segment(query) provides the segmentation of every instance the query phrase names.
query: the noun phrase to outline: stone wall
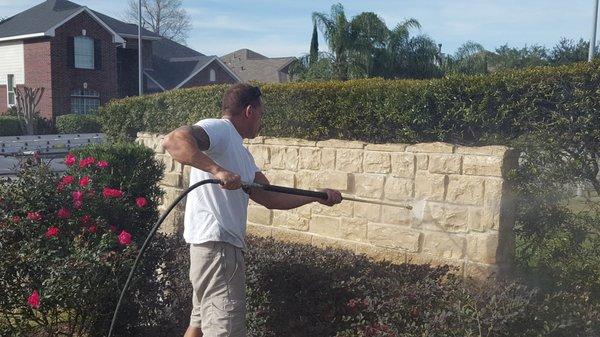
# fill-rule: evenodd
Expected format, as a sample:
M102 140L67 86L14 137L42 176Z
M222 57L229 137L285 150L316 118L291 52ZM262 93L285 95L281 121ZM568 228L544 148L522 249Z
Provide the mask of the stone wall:
M466 147L443 143L403 144L368 144L363 142L331 140L318 142L295 139L259 138L246 143L257 164L273 184L306 189L334 188L349 196L414 206L412 210L399 207L347 201L330 208L314 203L291 211L269 210L255 203L249 204L248 233L323 247L329 246L349 249L355 252L398 263L414 263L449 264L456 267L456 272L464 275L485 276L491 273L505 274L514 251L513 218L513 205L509 187L505 179L506 174L516 163L516 154L504 146ZM160 146L161 135L140 133L137 141L154 149L166 166L163 186L166 193L164 203L168 205L188 184L189 170L173 160ZM182 224L183 207L178 207L167 230L173 232Z

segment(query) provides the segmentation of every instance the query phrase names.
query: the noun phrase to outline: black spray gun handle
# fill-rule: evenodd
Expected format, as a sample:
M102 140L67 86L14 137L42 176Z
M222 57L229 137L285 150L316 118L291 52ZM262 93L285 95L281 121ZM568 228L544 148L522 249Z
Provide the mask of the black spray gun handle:
M262 189L262 190L281 193L303 196L324 199L324 200L328 199L328 194L325 192L307 190L292 188L281 186L265 184L262 184L254 182L251 183L243 182L241 187L248 192L252 188Z

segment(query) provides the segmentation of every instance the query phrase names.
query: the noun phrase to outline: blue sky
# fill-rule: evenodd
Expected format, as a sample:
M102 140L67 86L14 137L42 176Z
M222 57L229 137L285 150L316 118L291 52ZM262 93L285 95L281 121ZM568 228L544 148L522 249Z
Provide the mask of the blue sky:
M344 6L349 17L364 11L372 11L381 16L390 28L407 18L416 18L422 25L421 33L426 34L442 45L443 53L453 53L465 41L472 40L480 43L489 50L506 43L512 46L539 44L551 47L562 37L577 39L581 37L590 39L594 0L398 0L340 1ZM183 0L183 5L192 16L193 28L187 42L189 46L207 55L222 55L241 48L249 48L271 57L284 56L300 56L308 51L312 29L311 16L312 11L329 12L330 6L336 1L296 0ZM75 2L119 19L126 6L127 0L75 0ZM9 16L41 2L41 0L0 0L0 16ZM322 51L327 46L321 38L320 45Z

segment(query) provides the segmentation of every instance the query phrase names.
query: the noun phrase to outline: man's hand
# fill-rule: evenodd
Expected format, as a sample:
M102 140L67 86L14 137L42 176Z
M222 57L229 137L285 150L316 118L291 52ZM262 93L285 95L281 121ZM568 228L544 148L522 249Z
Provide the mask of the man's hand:
M341 202L342 201L342 197L340 192L336 190L328 189L326 189L322 191L327 193L328 197L327 199L318 199L318 202L324 205L331 206L332 206Z
M220 180L222 182L221 187L225 189L234 190L241 188L241 178L239 175L229 171L223 169L214 173L215 178Z

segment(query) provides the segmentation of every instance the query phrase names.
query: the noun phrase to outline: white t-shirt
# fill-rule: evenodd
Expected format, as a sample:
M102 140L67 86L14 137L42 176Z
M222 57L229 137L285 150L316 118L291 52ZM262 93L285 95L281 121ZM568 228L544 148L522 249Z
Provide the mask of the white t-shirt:
M245 250L245 239L248 201L249 197L242 189L234 190L222 189L218 184L206 184L190 192L187 197L184 221L184 238L187 243L198 244L210 241L226 242ZM243 140L231 122L226 119L205 119L195 124L202 127L208 135L210 142L210 147L204 153L223 168L239 175L244 182L254 182L255 173L259 171L250 152L243 145ZM215 177L210 173L192 167L190 174L190 185L205 179L211 179Z

